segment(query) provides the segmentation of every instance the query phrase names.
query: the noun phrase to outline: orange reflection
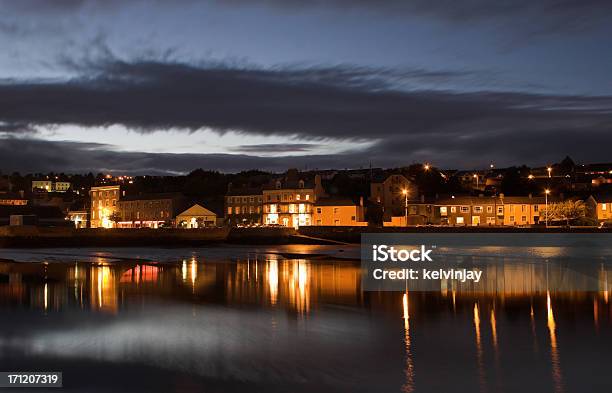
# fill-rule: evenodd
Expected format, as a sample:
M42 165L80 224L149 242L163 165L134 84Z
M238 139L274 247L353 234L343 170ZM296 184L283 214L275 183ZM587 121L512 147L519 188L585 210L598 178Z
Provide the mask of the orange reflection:
M556 331L556 327L551 300L550 293L551 292L547 291L547 325L549 330L551 351L551 355L552 375L554 384L554 388L555 392L563 392L562 378L558 348L557 343Z
M278 263L276 259L269 259L267 267L267 277L269 289L270 297L270 301L272 305L276 305L277 301L278 293Z
M473 321L475 330L476 342L477 363L479 378L480 390L484 392L486 389L486 385L484 369L483 358L483 351L481 342L480 319L480 314L479 310L478 303L474 303L473 314Z
M411 350L411 342L409 320L409 312L408 293L404 293L403 298L403 314L404 324L405 338L406 360L406 368L405 372L406 376L406 381L402 387L403 392L409 393L414 391L414 367Z

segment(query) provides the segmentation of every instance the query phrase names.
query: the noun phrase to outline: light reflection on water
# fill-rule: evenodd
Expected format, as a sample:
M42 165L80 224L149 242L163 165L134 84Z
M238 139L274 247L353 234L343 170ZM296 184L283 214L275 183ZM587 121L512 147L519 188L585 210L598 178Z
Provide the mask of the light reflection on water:
M541 266L508 263L490 267L489 281L479 288L467 288L444 282L438 292L378 293L362 291L359 266L348 262L329 259L285 259L277 255L249 255L234 260L210 262L201 257L180 260L175 263L127 262L0 264L1 366L36 363L37 359L48 359L64 370L67 381L76 387L87 382L87 372L76 375L73 361L89 361L98 371L119 363L129 378L150 377L150 368L164 370L164 381L145 387L142 391L198 391L198 386L217 386L219 391L240 390L245 381L268 391L379 391L427 392L432 391L529 391L525 384L539 392L605 391L610 387L604 372L612 337L610 333L611 309L608 297L608 268L600 263L593 274L602 282L599 292L542 290L555 272L543 272ZM120 391L107 381L108 391Z

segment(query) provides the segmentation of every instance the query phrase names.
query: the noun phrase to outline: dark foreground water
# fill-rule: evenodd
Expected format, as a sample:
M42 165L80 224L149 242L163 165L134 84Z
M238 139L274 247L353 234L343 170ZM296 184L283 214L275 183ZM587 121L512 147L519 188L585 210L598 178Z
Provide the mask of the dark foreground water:
M362 292L359 265L333 256L357 255L356 250L294 246L276 249L229 247L193 250L140 250L76 251L2 252L1 257L35 261L31 263L0 262L0 371L63 371L64 391L85 392L547 392L612 392L610 373L612 362L612 308L607 287L612 268L604 258L588 268L606 284L594 291L547 290L541 275L529 265L509 261L484 288L441 289L436 292ZM325 253L330 256L299 257L296 253Z

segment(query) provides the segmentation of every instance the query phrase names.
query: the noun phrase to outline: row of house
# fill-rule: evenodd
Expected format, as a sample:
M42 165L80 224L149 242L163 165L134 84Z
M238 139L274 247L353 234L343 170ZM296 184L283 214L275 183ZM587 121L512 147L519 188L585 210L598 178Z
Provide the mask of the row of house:
M365 226L365 211L362 198L358 204L348 199L331 198L325 191L322 184L320 175L305 176L296 170L289 170L285 176L276 179L258 188L246 187L234 188L230 183L225 200L225 212L226 222L231 225L260 225L294 227L319 225L352 226Z
M465 226L522 226L537 225L541 223L540 212L546 208L547 203L557 203L563 200L563 196L506 196L502 194L495 196L454 196L447 198L426 198L420 194L415 182L400 174L392 174L383 178L376 178L371 182L369 200L371 207L377 207L382 211L383 225L389 226L434 225ZM362 199L359 203L346 199L331 198L325 194L320 177L316 175L310 179L300 177L296 170L260 188L229 188L225 200L226 222L232 225L248 224L253 225L276 225L297 227L301 226L322 225L358 226L365 225L365 210ZM586 200L588 216L600 222L612 220L610 195L594 195Z
M296 170L290 170L284 175L258 187L235 187L230 183L224 202L224 217L218 219L215 213L201 205L190 204L181 194L126 195L119 185L92 187L90 191L91 204L88 218L86 212L72 212L75 216L73 221L81 221L83 226L88 219L90 227L117 227L121 228L174 226L192 228L220 225L284 226L289 227L312 226L366 226L364 199L356 201L345 198L330 197L323 187L320 175L301 174ZM541 215L547 204L559 202L563 197L525 196L460 196L445 198L426 198L420 194L415 183L401 174L393 174L384 178L372 180L370 187L369 208L381 209L384 226L437 225L462 226L521 226L536 225L542 222ZM609 196L593 195L586 200L589 216L601 222L612 220L612 201Z
M77 227L85 227L88 219L90 228L138 228L143 227L158 228L164 226L173 226L185 228L197 228L217 226L217 214L198 204L191 203L180 194L173 193L130 195L126 196L120 185L96 186L90 189L90 209L88 218L86 211L74 211L70 213L70 218Z

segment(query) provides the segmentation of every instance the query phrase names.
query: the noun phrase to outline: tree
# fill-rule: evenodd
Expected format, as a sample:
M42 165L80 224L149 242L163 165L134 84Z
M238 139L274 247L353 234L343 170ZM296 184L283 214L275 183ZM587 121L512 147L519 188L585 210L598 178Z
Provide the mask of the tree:
M568 226L571 220L573 220L585 217L586 213L586 206L583 201L577 200L573 201L569 200L557 203L550 203L540 214L540 220L548 220L548 222L555 221L565 221Z
M121 222L121 217L117 212L113 212L109 217L109 220L113 222L115 224L115 228L120 220Z

